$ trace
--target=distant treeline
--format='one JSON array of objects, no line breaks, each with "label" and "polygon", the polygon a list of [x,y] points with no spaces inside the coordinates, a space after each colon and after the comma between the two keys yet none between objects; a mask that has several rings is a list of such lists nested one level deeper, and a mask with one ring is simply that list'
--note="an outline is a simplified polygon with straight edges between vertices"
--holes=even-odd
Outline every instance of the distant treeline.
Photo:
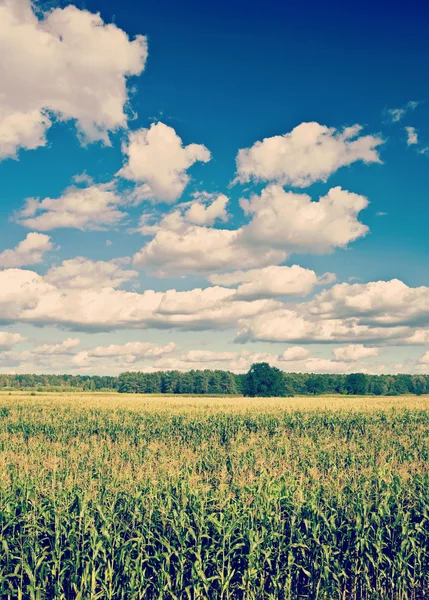
[{"label": "distant treeline", "polygon": [[9,389],[28,390],[26,389],[37,390],[61,390],[66,389],[77,390],[117,390],[119,381],[117,377],[104,376],[70,375],[66,374],[62,375],[48,374],[16,374],[12,375],[6,374],[0,374],[0,390]]},{"label": "distant treeline", "polygon": [[[316,374],[284,373],[286,395],[339,394],[346,394],[363,395],[368,394],[379,395],[422,394],[429,393],[429,375],[368,375],[360,373],[346,375],[342,374]],[[238,375],[227,371],[198,370],[186,372],[174,371],[159,371],[151,373],[129,372],[119,375],[118,392],[134,393],[205,394],[242,394],[245,390],[245,382],[247,375],[243,374]]]},{"label": "distant treeline", "polygon": [[[152,373],[132,372],[122,373],[119,377],[75,375],[36,375],[32,374],[0,375],[0,389],[40,390],[111,390],[126,393],[215,395],[222,394],[241,395],[245,388],[245,374],[235,374],[228,371],[214,370],[193,370],[188,372],[174,371],[157,371]],[[337,394],[350,394],[361,395],[366,394],[381,395],[422,394],[429,393],[429,375],[368,375],[360,373],[347,375],[341,374],[316,374],[284,373],[286,395]]]}]

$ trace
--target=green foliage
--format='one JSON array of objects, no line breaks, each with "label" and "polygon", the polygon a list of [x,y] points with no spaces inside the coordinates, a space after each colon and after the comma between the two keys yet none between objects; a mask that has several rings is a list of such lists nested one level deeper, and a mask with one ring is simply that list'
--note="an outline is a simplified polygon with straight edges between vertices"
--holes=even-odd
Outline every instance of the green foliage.
[{"label": "green foliage", "polygon": [[[96,391],[109,390],[127,393],[220,395],[229,394],[238,395],[244,393],[248,374],[235,374],[228,371],[214,370],[193,370],[188,372],[172,371],[159,371],[152,373],[130,372],[122,373],[119,377],[79,375],[38,375],[30,374],[8,375],[0,374],[0,390],[35,390],[39,392],[48,391]],[[281,395],[345,394],[362,395],[366,394],[395,396],[405,394],[414,394],[418,395],[429,393],[429,375],[369,375],[358,373],[349,375],[334,374],[282,373],[284,381],[284,391]],[[278,376],[278,386],[283,386]]]},{"label": "green foliage", "polygon": [[345,385],[347,393],[353,395],[364,395],[368,392],[369,384],[368,376],[363,373],[355,373],[347,376]]},{"label": "green foliage", "polygon": [[106,600],[387,600],[422,600],[429,588],[429,412],[412,410],[359,413],[341,411],[289,412],[277,409],[260,412],[131,411],[47,406],[32,399],[31,404],[14,402],[0,413],[0,459],[3,469],[0,487],[0,597],[6,600]]},{"label": "green foliage", "polygon": [[284,374],[282,371],[275,367],[270,366],[267,362],[253,364],[243,381],[243,392],[245,396],[254,397],[284,397],[286,394],[286,384]]},{"label": "green foliage", "polygon": [[239,386],[237,376],[230,372],[218,370],[192,370],[187,372],[173,371],[159,371],[151,373],[133,372],[122,373],[118,379],[118,391],[125,393],[153,393],[210,395],[237,394],[241,393],[241,386]]}]

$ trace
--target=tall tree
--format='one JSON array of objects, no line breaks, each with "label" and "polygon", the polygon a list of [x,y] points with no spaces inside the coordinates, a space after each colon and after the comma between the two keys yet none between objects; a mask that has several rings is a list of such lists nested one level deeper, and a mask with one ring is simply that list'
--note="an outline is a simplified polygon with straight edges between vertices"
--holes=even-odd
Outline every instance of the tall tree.
[{"label": "tall tree", "polygon": [[286,383],[284,374],[280,369],[270,366],[267,362],[257,363],[252,365],[249,371],[244,379],[243,392],[245,396],[256,397],[286,396]]}]

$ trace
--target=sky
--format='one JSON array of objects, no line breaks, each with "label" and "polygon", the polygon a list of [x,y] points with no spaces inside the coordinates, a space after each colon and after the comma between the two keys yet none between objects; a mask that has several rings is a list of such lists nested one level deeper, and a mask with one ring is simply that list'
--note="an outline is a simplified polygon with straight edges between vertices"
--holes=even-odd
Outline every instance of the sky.
[{"label": "sky", "polygon": [[266,361],[286,371],[327,373],[429,373],[429,286],[427,225],[429,216],[429,82],[422,67],[429,61],[428,8],[417,2],[362,2],[347,6],[338,1],[296,3],[221,1],[215,3],[93,0],[87,2],[0,0],[0,87],[0,373],[113,374],[133,370],[220,368],[244,373],[253,362]]}]

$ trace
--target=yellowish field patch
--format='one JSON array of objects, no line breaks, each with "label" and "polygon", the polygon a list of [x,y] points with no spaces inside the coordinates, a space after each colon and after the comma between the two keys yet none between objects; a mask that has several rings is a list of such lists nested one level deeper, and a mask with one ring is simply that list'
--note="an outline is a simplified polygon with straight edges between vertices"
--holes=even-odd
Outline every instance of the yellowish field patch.
[{"label": "yellowish field patch", "polygon": [[298,396],[291,398],[266,398],[183,396],[176,395],[170,396],[165,395],[159,396],[136,394],[127,394],[95,392],[37,392],[33,394],[28,392],[0,392],[0,406],[10,407],[19,404],[51,409],[57,407],[82,409],[87,408],[113,410],[121,409],[142,412],[202,412],[207,413],[256,411],[256,413],[286,411],[341,410],[362,412],[398,409],[429,410],[429,395],[377,396],[350,396],[334,395],[312,396]]}]

